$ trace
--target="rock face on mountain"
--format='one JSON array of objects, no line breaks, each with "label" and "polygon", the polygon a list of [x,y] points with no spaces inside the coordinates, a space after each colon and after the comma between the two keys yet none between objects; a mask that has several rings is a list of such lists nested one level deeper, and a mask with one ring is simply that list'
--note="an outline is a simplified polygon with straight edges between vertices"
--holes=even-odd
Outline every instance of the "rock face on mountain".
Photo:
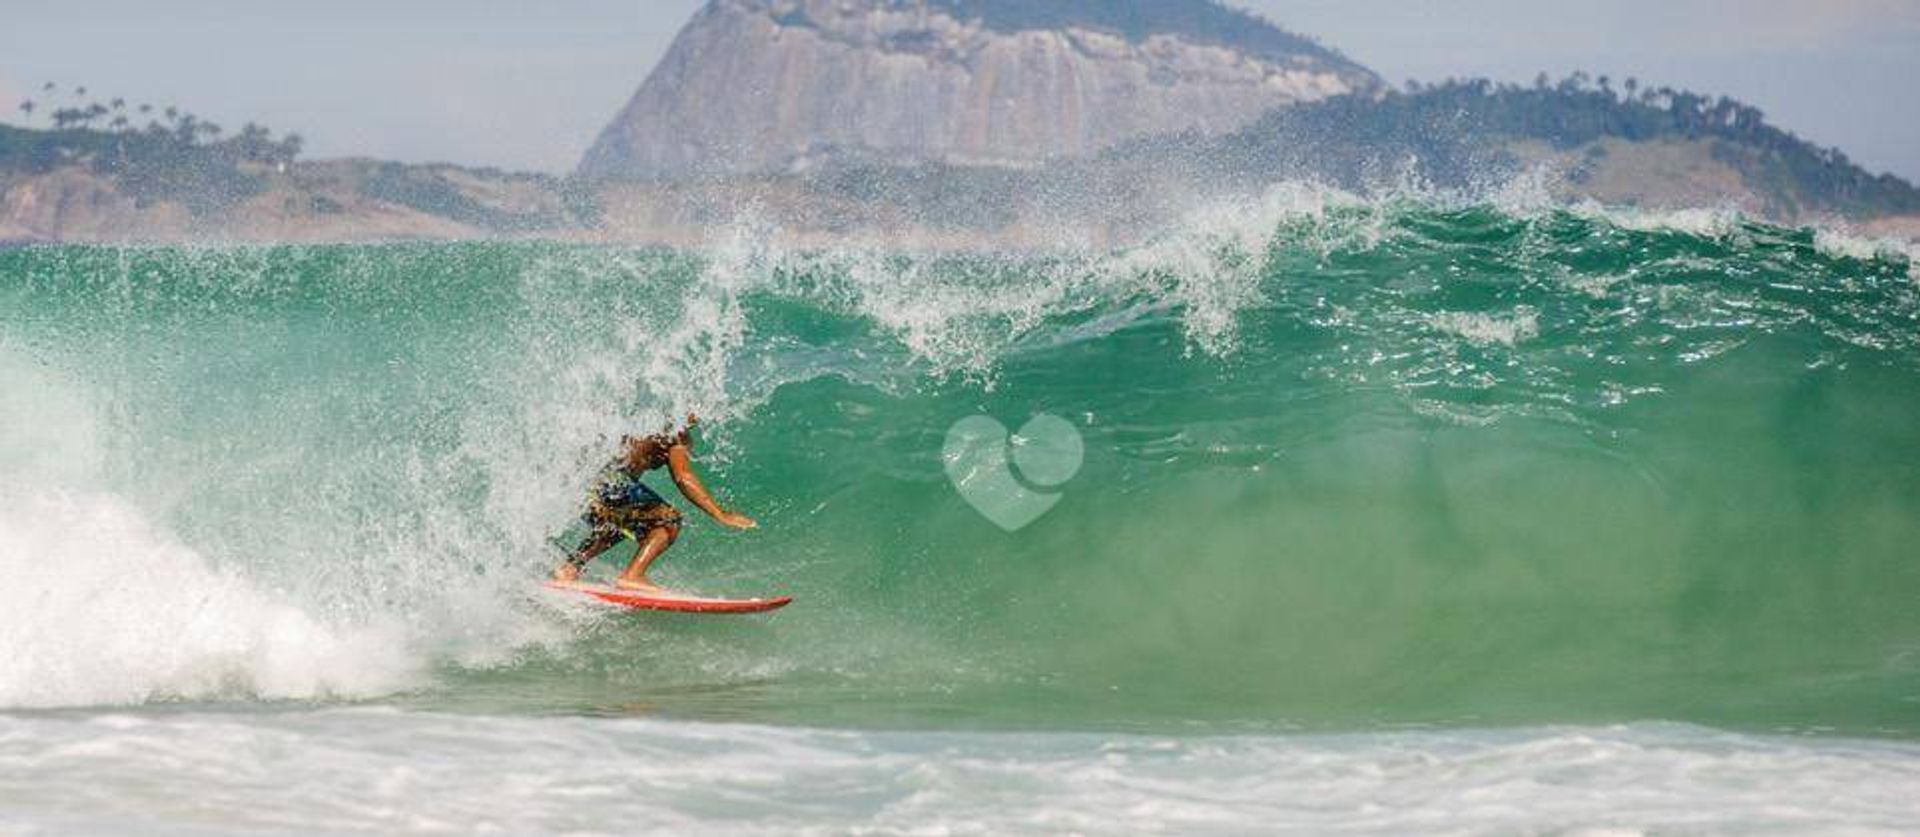
[{"label": "rock face on mountain", "polygon": [[1273,107],[1379,88],[1377,76],[1329,50],[1210,0],[711,0],[684,29],[653,73],[584,157],[579,173],[592,177],[651,179],[803,169],[824,159],[1029,166],[1050,158],[1081,156],[1143,135],[1187,131],[1211,134],[1235,130]]}]

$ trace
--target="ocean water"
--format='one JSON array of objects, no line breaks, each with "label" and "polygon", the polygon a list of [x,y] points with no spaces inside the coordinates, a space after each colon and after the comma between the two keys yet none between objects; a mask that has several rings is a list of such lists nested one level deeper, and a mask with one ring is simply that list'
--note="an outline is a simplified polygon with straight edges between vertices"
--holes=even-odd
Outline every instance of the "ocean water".
[{"label": "ocean water", "polygon": [[[1125,251],[973,255],[773,248],[769,229],[742,222],[689,252],[535,243],[242,248],[32,248],[0,252],[0,831],[26,833],[330,831],[981,833],[1335,831],[1912,831],[1920,822],[1920,277],[1910,246],[1768,226],[1730,214],[1375,199],[1289,187],[1211,210]],[[793,594],[789,609],[748,619],[612,613],[537,589],[614,438],[698,413],[699,465],[722,497],[762,523],[746,534],[695,521],[656,573],[663,584],[717,594]],[[1022,432],[982,461],[1027,513],[981,514],[980,481],[952,479],[951,428],[982,417]],[[1063,466],[1036,434],[1077,452]]]}]

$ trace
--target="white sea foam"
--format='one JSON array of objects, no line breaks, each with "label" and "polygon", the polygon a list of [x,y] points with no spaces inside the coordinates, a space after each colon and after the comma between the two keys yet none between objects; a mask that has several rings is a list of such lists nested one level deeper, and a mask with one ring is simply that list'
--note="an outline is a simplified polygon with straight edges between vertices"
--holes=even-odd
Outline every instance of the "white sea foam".
[{"label": "white sea foam", "polygon": [[151,525],[138,510],[111,496],[60,491],[27,494],[0,491],[0,634],[0,707],[42,707],[142,703],[158,699],[226,697],[297,698],[381,695],[406,686],[416,675],[398,633],[371,628],[344,630],[329,627],[293,605],[251,585],[243,577],[213,569],[204,558]]},{"label": "white sea foam", "polygon": [[1908,260],[1910,243],[1896,239],[1861,236],[1846,232],[1822,228],[1815,231],[1814,245],[1818,252],[1831,257],[1868,261],[1881,259],[1903,261]]},{"label": "white sea foam", "polygon": [[158,699],[227,696],[301,698],[379,694],[403,687],[414,678],[413,664],[391,630],[332,628],[283,599],[213,567],[204,557],[174,538],[127,499],[91,488],[102,461],[96,413],[77,390],[17,352],[0,351],[0,500],[0,708],[130,704]]},{"label": "white sea foam", "polygon": [[[1269,251],[1283,223],[1304,222],[1319,233],[1332,234],[1326,222],[1331,208],[1365,206],[1362,200],[1346,193],[1303,183],[1284,183],[1268,189],[1256,201],[1242,199],[1205,206],[1189,214],[1169,233],[1141,247],[1116,255],[1096,264],[1094,272],[1108,285],[1129,283],[1183,309],[1183,321],[1188,338],[1208,352],[1217,354],[1233,350],[1236,318],[1240,311],[1263,301],[1261,285],[1270,268]],[[1340,230],[1370,243],[1378,240],[1378,225]]]},{"label": "white sea foam", "polygon": [[1524,307],[1505,317],[1479,312],[1446,312],[1433,315],[1429,320],[1436,328],[1480,345],[1496,344],[1511,347],[1539,335],[1538,315],[1536,311]]},{"label": "white sea foam", "polygon": [[1023,734],[835,731],[594,718],[458,717],[375,709],[266,714],[0,717],[0,830],[106,833],[161,830],[187,832],[347,832],[864,834],[1639,833],[1900,833],[1920,817],[1920,749],[1910,744],[1740,735],[1669,725],[1331,735],[1150,736],[1062,732]]},{"label": "white sea foam", "polygon": [[1572,204],[1567,210],[1576,215],[1605,223],[1618,228],[1642,232],[1676,232],[1707,238],[1725,238],[1739,231],[1746,219],[1739,211],[1728,208],[1648,209],[1606,206],[1589,200]]},{"label": "white sea foam", "polygon": [[1815,232],[1815,248],[1821,253],[1830,257],[1851,259],[1859,261],[1882,261],[1906,265],[1909,278],[1920,285],[1920,241],[1889,237],[1869,237],[1838,230],[1820,229]]},{"label": "white sea foam", "polygon": [[[1298,222],[1308,239],[1289,243],[1328,251],[1378,243],[1387,223],[1382,213],[1354,212],[1356,220],[1329,221],[1330,210],[1366,208],[1363,199],[1306,183],[1275,186],[1256,198],[1240,198],[1198,207],[1167,232],[1139,246],[1112,252],[1066,251],[1018,260],[1017,278],[994,276],[998,259],[980,259],[977,270],[960,269],[936,256],[906,257],[880,249],[849,246],[829,251],[787,251],[769,243],[779,237],[748,213],[720,231],[704,254],[707,263],[686,307],[667,332],[650,334],[652,356],[642,376],[647,390],[672,401],[714,410],[736,409],[754,396],[726,386],[733,372],[730,363],[747,344],[740,297],[755,291],[796,298],[872,321],[938,375],[951,372],[984,375],[1051,318],[1127,303],[1127,315],[1099,318],[1105,331],[1122,328],[1144,316],[1176,313],[1193,345],[1213,354],[1232,350],[1237,313],[1262,301],[1261,285],[1270,269],[1269,251],[1282,225]],[[789,281],[793,276],[810,277],[806,284]]]}]

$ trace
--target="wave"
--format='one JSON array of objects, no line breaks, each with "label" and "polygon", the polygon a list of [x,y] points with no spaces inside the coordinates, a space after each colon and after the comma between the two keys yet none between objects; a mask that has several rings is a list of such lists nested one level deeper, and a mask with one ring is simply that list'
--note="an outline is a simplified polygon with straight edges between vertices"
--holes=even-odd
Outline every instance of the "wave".
[{"label": "wave", "polygon": [[0,490],[0,610],[0,647],[6,650],[5,678],[0,678],[0,707],[29,707],[137,703],[169,699],[229,697],[314,698],[388,694],[418,679],[396,633],[334,631],[283,599],[253,587],[240,573],[216,571],[204,557],[154,526],[136,505],[110,493],[92,489],[103,470],[95,410],[51,377],[20,362],[16,353],[0,350],[0,388],[12,395],[0,409],[0,459],[9,481]]},{"label": "wave", "polygon": [[[781,250],[765,225],[742,221],[698,253],[532,243],[222,250],[45,248],[0,253],[0,343],[8,391],[56,393],[5,408],[0,457],[14,500],[0,521],[9,602],[4,646],[23,672],[0,705],[64,705],[236,697],[327,699],[406,691],[422,701],[654,706],[759,719],[900,716],[1264,719],[1303,723],[1664,717],[1762,723],[1897,726],[1916,680],[1915,578],[1900,547],[1915,535],[1920,300],[1910,254],[1817,231],[1773,228],[1732,215],[1354,196],[1299,184],[1201,211],[1165,236],[1127,251],[981,255]],[[801,602],[770,621],[617,620],[555,605],[532,591],[612,438],[700,414],[703,467],[764,529],[737,538],[697,525],[663,566],[665,581],[717,592],[792,591]],[[949,425],[983,413],[1012,428],[1045,413],[1084,437],[1085,465],[1059,492],[1052,509],[1011,534],[976,513],[947,480],[941,452]],[[141,623],[187,641],[117,647]]]}]

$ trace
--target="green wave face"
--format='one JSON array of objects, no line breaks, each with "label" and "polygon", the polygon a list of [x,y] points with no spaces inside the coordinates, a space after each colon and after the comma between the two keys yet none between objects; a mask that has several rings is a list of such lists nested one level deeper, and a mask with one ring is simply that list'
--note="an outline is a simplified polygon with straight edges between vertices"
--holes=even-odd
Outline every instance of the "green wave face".
[{"label": "green wave face", "polygon": [[[1330,203],[1277,214],[1249,206],[1123,254],[962,257],[776,252],[741,239],[698,253],[519,244],[250,249],[31,249],[0,254],[0,381],[36,406],[0,410],[0,463],[12,490],[134,506],[160,539],[206,562],[208,583],[242,583],[334,633],[379,629],[413,674],[358,690],[352,678],[287,692],[244,665],[210,680],[163,674],[131,685],[131,699],[354,695],[398,688],[430,706],[626,711],[851,724],[1243,724],[1325,727],[1646,719],[1915,733],[1920,716],[1920,304],[1909,256],[1726,219]],[[657,573],[664,583],[720,594],[792,593],[799,602],[771,618],[606,616],[558,605],[534,591],[613,437],[700,413],[700,463],[723,497],[761,521],[746,535],[696,521]],[[1006,472],[1017,490],[1057,495],[1043,514],[1008,532],[957,493],[942,449],[955,422],[984,414],[1013,429],[1044,413],[1070,422],[1085,449],[1080,467]],[[147,544],[92,539],[83,515],[58,546],[28,550],[0,517],[14,570],[140,572]],[[123,654],[85,626],[96,615],[38,610],[16,637],[76,636],[74,653]]]}]

